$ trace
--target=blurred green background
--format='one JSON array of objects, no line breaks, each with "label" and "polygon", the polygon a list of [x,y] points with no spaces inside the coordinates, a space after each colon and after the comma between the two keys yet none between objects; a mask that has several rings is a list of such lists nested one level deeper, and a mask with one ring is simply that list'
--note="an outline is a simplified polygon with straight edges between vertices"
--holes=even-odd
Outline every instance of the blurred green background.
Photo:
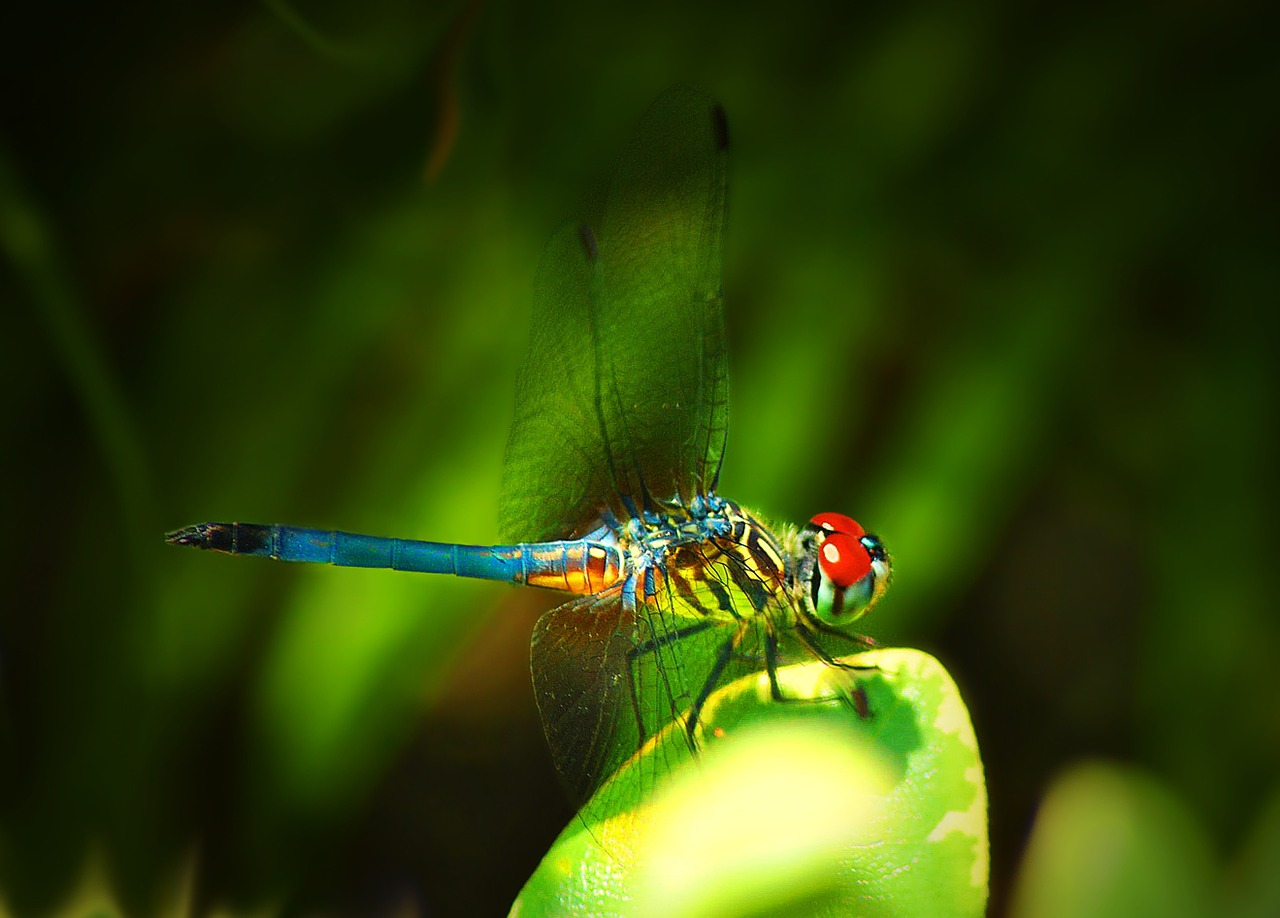
[{"label": "blurred green background", "polygon": [[378,3],[9,5],[0,14],[0,396],[3,599],[0,610],[0,891],[13,914],[50,912],[98,865],[126,912],[501,914],[571,813],[557,790],[528,682],[527,636],[554,595],[384,572],[289,567],[168,548],[164,531],[208,518],[279,522],[463,542],[494,539],[502,455],[538,256],[553,228],[597,205],[614,159],[646,105],[672,82],[695,81],[724,102],[732,139],[725,288],[731,343],[731,435],[722,492],[781,520],[840,509],[878,531],[895,555],[896,585],[865,629],[884,643],[924,647],[945,662],[967,696],[989,773],[994,913],[1002,915],[1039,800],[1062,767],[1094,755],[1132,763],[1174,799],[1219,865],[1234,864],[1280,774],[1275,557],[1276,381],[1276,25],[1244,4],[948,5],[432,4]]}]

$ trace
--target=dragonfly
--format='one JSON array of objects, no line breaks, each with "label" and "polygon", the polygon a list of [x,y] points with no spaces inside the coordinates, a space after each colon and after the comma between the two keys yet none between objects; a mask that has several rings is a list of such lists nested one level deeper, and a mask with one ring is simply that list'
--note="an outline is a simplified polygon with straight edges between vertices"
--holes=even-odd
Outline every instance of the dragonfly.
[{"label": "dragonfly", "polygon": [[[610,802],[595,800],[608,778],[664,729],[679,734],[678,748],[696,756],[704,733],[703,714],[714,691],[745,675],[767,673],[773,698],[788,701],[776,674],[787,663],[818,660],[838,669],[858,669],[841,658],[874,645],[850,627],[885,594],[891,562],[881,541],[843,513],[820,512],[802,526],[775,526],[717,491],[727,437],[728,379],[720,255],[726,220],[727,133],[723,110],[701,90],[685,86],[669,90],[649,109],[616,167],[600,226],[569,225],[553,236],[535,277],[531,344],[517,380],[515,415],[506,449],[498,528],[506,544],[479,546],[240,522],[208,522],[170,532],[168,542],[203,549],[289,561],[453,575],[549,588],[574,595],[538,619],[531,642],[531,676],[545,732],[558,770],[573,796],[604,814]],[[670,762],[650,766],[653,781]]]}]

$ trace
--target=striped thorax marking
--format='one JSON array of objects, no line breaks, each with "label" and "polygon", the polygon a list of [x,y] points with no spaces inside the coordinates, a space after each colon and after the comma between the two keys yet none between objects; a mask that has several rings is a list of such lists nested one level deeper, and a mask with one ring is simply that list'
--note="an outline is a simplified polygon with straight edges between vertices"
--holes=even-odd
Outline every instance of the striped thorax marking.
[{"label": "striped thorax marking", "polygon": [[745,620],[772,606],[787,602],[789,577],[786,555],[767,528],[732,501],[721,500],[715,511],[702,519],[672,516],[647,524],[641,538],[647,550],[647,562],[640,562],[653,568],[655,592],[667,588],[667,580],[680,596],[684,605],[707,618]]}]

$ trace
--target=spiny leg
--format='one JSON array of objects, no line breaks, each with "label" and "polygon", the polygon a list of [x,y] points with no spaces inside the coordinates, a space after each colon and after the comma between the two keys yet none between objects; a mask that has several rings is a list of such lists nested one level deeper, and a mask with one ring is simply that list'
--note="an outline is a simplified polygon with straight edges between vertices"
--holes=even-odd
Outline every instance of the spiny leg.
[{"label": "spiny leg", "polygon": [[[824,648],[819,643],[813,629],[809,625],[798,621],[795,625],[795,631],[807,648],[823,662],[830,666],[840,669],[847,670],[867,671],[878,670],[879,666],[864,664],[846,663],[834,657]],[[848,641],[852,636],[838,630],[823,627],[819,629],[824,633],[830,634]],[[876,645],[868,639],[859,637],[854,638],[869,650]]]},{"label": "spiny leg", "polygon": [[[779,650],[776,635],[771,632],[765,638],[766,663],[772,699],[781,703],[820,703],[826,699],[787,696],[783,693],[777,678],[777,670],[780,663]],[[879,671],[879,666],[845,663],[833,657],[819,644],[811,631],[802,623],[796,623],[796,632],[807,648],[825,664],[846,672],[855,671]],[[849,698],[860,719],[865,720],[872,716],[865,690],[860,683],[855,682]]]},{"label": "spiny leg", "polygon": [[[880,646],[875,640],[864,635],[850,633],[820,621],[814,620],[807,623],[803,622],[797,622],[797,627],[807,632],[806,644],[816,638],[815,631],[844,641],[851,641],[859,646],[864,650],[873,650]],[[845,668],[869,668],[855,664],[841,664],[833,661],[830,665],[836,665]]]},{"label": "spiny leg", "polygon": [[690,708],[689,716],[685,728],[691,749],[696,749],[695,731],[700,720],[701,712],[706,702],[718,684],[727,666],[734,657],[750,623],[744,623],[737,628],[733,634],[723,642],[711,671]]}]

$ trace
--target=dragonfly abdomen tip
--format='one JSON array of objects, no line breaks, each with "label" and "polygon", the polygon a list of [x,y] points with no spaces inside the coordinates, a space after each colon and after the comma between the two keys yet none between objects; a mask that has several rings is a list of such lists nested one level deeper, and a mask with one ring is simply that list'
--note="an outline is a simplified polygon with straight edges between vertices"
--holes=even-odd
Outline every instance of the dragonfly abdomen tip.
[{"label": "dragonfly abdomen tip", "polygon": [[168,532],[165,536],[165,541],[171,544],[188,545],[203,548],[207,541],[203,531],[205,527],[200,525],[186,527]]}]

